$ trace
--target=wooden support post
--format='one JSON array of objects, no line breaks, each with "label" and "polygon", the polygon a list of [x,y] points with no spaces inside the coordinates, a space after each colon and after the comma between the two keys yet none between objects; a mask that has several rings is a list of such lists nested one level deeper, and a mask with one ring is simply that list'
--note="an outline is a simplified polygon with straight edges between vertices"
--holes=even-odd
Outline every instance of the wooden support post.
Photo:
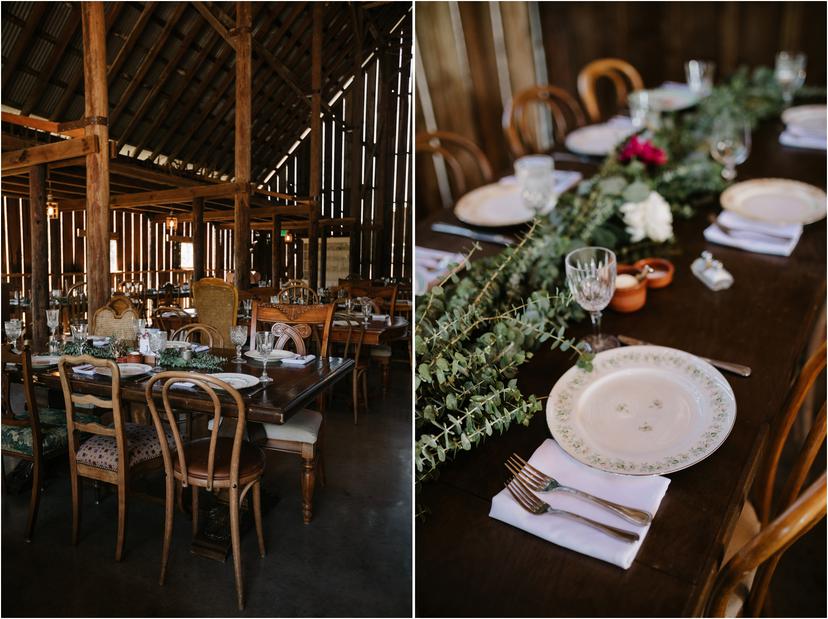
[{"label": "wooden support post", "polygon": [[49,250],[50,254],[52,269],[52,278],[50,282],[50,289],[63,289],[63,282],[61,270],[61,245],[60,238],[61,232],[60,219],[56,219],[47,221],[50,231],[50,237],[51,241]]},{"label": "wooden support post", "polygon": [[272,241],[273,263],[271,277],[274,289],[278,291],[280,286],[280,282],[284,274],[285,254],[285,249],[283,237],[281,235],[281,217],[274,215],[272,231],[273,237]]},{"label": "wooden support post", "polygon": [[196,281],[205,277],[206,261],[206,233],[203,215],[204,205],[204,198],[194,198],[192,202],[192,233],[193,255],[193,280]]},{"label": "wooden support post", "polygon": [[234,211],[235,220],[234,233],[234,265],[235,273],[234,282],[237,289],[243,290],[248,288],[250,283],[250,252],[249,237],[251,153],[252,75],[252,62],[251,5],[249,1],[237,1],[236,6],[236,26],[234,37],[236,42],[235,85],[236,104],[235,115],[235,182],[243,184],[243,189],[235,194]]},{"label": "wooden support post", "polygon": [[310,122],[311,133],[310,150],[310,194],[314,202],[309,211],[309,230],[307,248],[309,259],[309,268],[308,281],[311,288],[316,290],[318,278],[318,222],[320,215],[321,204],[322,142],[321,103],[322,26],[323,12],[323,2],[313,3],[312,61],[311,76],[312,88]]},{"label": "wooden support post", "polygon": [[48,258],[47,235],[46,198],[46,164],[41,164],[32,168],[29,177],[29,215],[31,262],[31,301],[32,341],[36,351],[46,344],[49,332],[46,323],[45,311],[48,307]]},{"label": "wooden support post", "polygon": [[328,233],[325,229],[320,237],[320,261],[318,285],[320,287],[326,287],[327,256],[327,245]]},{"label": "wooden support post", "polygon": [[107,303],[110,295],[109,243],[110,239],[110,208],[109,149],[103,146],[108,145],[108,100],[106,38],[106,25],[103,1],[80,2],[82,20],[85,116],[86,121],[85,136],[96,136],[101,147],[97,152],[86,155],[86,207],[87,227],[85,264],[87,276],[88,317],[91,322],[95,311]]},{"label": "wooden support post", "polygon": [[360,210],[362,194],[362,153],[363,143],[362,139],[363,127],[363,70],[361,65],[363,54],[362,41],[363,37],[362,14],[356,6],[351,5],[355,44],[352,70],[354,74],[354,81],[351,87],[352,102],[349,109],[351,132],[350,155],[350,171],[349,175],[350,191],[347,215],[356,218],[356,223],[351,229],[349,251],[349,273],[356,273],[360,271],[360,240],[363,222],[360,218]]}]

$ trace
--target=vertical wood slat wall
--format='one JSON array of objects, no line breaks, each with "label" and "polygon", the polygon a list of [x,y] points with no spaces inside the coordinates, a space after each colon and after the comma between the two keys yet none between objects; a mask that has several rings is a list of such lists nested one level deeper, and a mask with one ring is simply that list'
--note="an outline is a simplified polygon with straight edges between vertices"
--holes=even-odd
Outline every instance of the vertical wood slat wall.
[{"label": "vertical wood slat wall", "polygon": [[[826,35],[826,3],[774,2],[418,2],[416,24],[417,78],[416,129],[453,131],[471,139],[481,147],[498,172],[507,172],[512,164],[501,126],[503,107],[513,94],[537,82],[560,86],[577,96],[576,81],[579,70],[595,58],[618,57],[631,62],[641,73],[647,88],[656,86],[667,80],[684,81],[683,63],[692,57],[713,60],[717,65],[717,80],[728,75],[741,66],[773,65],[775,52],[782,49],[800,50],[808,54],[807,84],[824,85],[826,81],[825,39]],[[420,157],[417,168],[418,216],[444,203],[430,157]]]}]

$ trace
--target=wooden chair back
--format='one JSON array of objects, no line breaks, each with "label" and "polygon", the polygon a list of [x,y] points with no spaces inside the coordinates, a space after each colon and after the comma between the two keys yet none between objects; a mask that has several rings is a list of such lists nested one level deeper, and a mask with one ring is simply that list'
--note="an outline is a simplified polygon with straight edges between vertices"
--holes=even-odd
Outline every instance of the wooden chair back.
[{"label": "wooden chair back", "polygon": [[204,278],[193,283],[192,288],[193,304],[198,314],[198,322],[214,327],[226,342],[230,342],[230,330],[232,326],[236,325],[239,301],[237,288],[217,278]]},{"label": "wooden chair back", "polygon": [[102,336],[114,336],[118,339],[135,340],[136,336],[134,320],[141,317],[129,298],[125,294],[117,293],[111,297],[107,304],[96,311],[92,319],[91,334]]},{"label": "wooden chair back", "polygon": [[339,287],[348,289],[352,286],[355,286],[363,288],[368,288],[373,284],[371,279],[364,278],[359,274],[352,273],[345,277],[338,280]]},{"label": "wooden chair back", "polygon": [[76,321],[85,320],[88,308],[86,286],[86,282],[80,282],[70,287],[67,292],[66,297],[66,319],[69,325]]},{"label": "wooden chair back", "polygon": [[[29,344],[25,341],[21,353],[13,353],[11,344],[4,344],[0,353],[0,361],[2,361],[2,399],[0,406],[2,413],[2,426],[30,427],[32,435],[32,459],[39,459],[42,455],[42,438],[38,407],[34,391],[34,386],[32,378],[31,355]],[[10,390],[11,381],[7,364],[19,365],[23,376],[23,388],[26,411],[26,416],[17,416],[13,408]]]},{"label": "wooden chair back", "polygon": [[180,328],[193,322],[193,317],[178,306],[159,306],[154,310],[152,318],[153,325],[165,331],[172,332]]},{"label": "wooden chair back", "polygon": [[143,281],[137,280],[130,280],[120,282],[117,289],[127,295],[132,301],[141,317],[145,317],[146,311],[146,287]]},{"label": "wooden chair back", "polygon": [[502,124],[509,147],[515,159],[531,153],[547,152],[554,144],[544,145],[540,138],[534,116],[531,112],[538,103],[549,109],[552,121],[552,136],[556,143],[562,144],[567,133],[576,128],[586,124],[586,117],[577,100],[565,90],[559,87],[548,85],[536,85],[517,93],[507,105],[503,112]]},{"label": "wooden chair back", "polygon": [[[70,467],[82,476],[105,480],[120,484],[125,482],[128,469],[128,454],[124,419],[121,408],[120,373],[117,363],[109,359],[102,359],[87,355],[79,356],[62,356],[58,362],[58,368],[67,416],[68,447]],[[79,445],[79,432],[115,437],[118,452],[117,459],[117,472],[110,471],[76,462]],[[71,376],[72,372],[71,367],[85,364],[90,364],[97,368],[104,368],[109,371],[112,397],[108,399],[96,395],[76,393],[72,390]],[[113,426],[108,427],[96,422],[80,422],[75,419],[76,405],[90,405],[103,409],[112,410]]]},{"label": "wooden chair back", "polygon": [[[415,152],[440,156],[446,164],[451,175],[451,181],[453,200],[461,196],[471,189],[484,184],[492,182],[494,175],[492,167],[488,159],[480,148],[471,140],[459,134],[446,131],[423,132],[417,135],[415,143]],[[443,207],[450,207],[448,203]],[[464,167],[463,161],[467,162]]]},{"label": "wooden chair back", "polygon": [[206,344],[211,347],[223,348],[225,344],[224,339],[215,327],[207,324],[197,322],[182,326],[173,332],[170,339],[174,341],[183,341],[192,342],[196,337],[199,344]]},{"label": "wooden chair back", "polygon": [[316,328],[319,334],[319,357],[328,357],[328,348],[335,304],[294,305],[284,304],[265,304],[254,301],[250,326],[250,341],[255,343],[255,336],[259,322],[272,323],[282,323],[299,329],[302,324],[312,328]]},{"label": "wooden chair back", "polygon": [[382,313],[382,309],[387,309],[387,313],[392,317],[396,315],[396,304],[398,292],[398,285],[395,284],[390,286],[373,288],[370,295],[378,309],[377,313]]},{"label": "wooden chair back", "polygon": [[[775,564],[788,548],[826,516],[826,472],[821,475],[803,494],[735,554],[721,570],[717,576],[708,603],[708,609],[705,616],[725,617],[729,600],[748,573],[764,565]],[[760,616],[761,607],[752,603],[757,579],[754,579],[748,606],[744,611],[744,616]],[[766,571],[756,575],[760,579]],[[823,423],[825,409],[823,406]]]},{"label": "wooden chair back", "polygon": [[293,351],[300,355],[305,355],[307,350],[304,340],[312,335],[311,326],[303,324],[293,326],[282,323],[276,323],[270,328],[276,340],[274,345],[274,349],[281,350],[287,350],[288,343],[293,343]]},{"label": "wooden chair back", "polygon": [[223,406],[216,389],[217,387],[232,398],[234,407],[237,413],[230,465],[230,480],[221,482],[217,487],[239,487],[239,460],[245,432],[246,418],[246,408],[242,397],[238,390],[221,380],[208,374],[179,371],[166,371],[153,376],[146,384],[145,391],[147,404],[160,442],[165,471],[169,479],[179,478],[184,487],[192,482],[192,477],[188,475],[187,451],[184,446],[178,424],[173,422],[168,424],[175,446],[175,457],[178,461],[180,476],[174,475],[173,459],[163,423],[156,404],[158,394],[154,392],[155,383],[161,383],[161,397],[165,417],[164,421],[176,419],[176,413],[170,401],[170,389],[175,383],[188,382],[205,392],[212,402],[213,410],[213,422],[211,427],[207,462],[206,489],[211,492],[215,484],[216,448],[220,434]]},{"label": "wooden chair back", "polygon": [[180,292],[180,288],[169,281],[160,288],[158,295],[159,302],[166,306],[176,306],[180,305],[177,298],[176,293]]},{"label": "wooden chair back", "polygon": [[365,334],[365,327],[363,322],[346,313],[335,313],[333,319],[337,321],[345,324],[347,329],[345,341],[342,350],[342,356],[353,358],[358,361],[360,357]]},{"label": "wooden chair back", "polygon": [[621,107],[625,104],[629,92],[642,89],[644,86],[643,81],[638,71],[629,63],[623,60],[615,58],[605,58],[595,60],[587,64],[580,72],[577,79],[577,86],[579,94],[591,122],[599,122],[601,117],[596,88],[596,84],[599,78],[606,78],[610,79],[614,87],[617,105]]},{"label": "wooden chair back", "polygon": [[[284,304],[319,304],[319,298],[317,293],[312,289],[305,285],[290,285],[281,289],[278,294],[278,302]],[[269,299],[261,299],[266,302],[270,300]]]}]

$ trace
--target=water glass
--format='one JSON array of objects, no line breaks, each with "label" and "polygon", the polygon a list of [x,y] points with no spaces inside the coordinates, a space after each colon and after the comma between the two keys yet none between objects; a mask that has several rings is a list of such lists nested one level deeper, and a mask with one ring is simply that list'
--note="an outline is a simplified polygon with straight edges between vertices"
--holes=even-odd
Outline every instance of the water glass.
[{"label": "water glass", "polygon": [[263,366],[262,374],[259,379],[259,382],[265,383],[274,380],[266,374],[266,367],[273,349],[274,343],[274,337],[271,331],[265,331],[256,333],[256,349],[262,362]]},{"label": "water glass", "polygon": [[59,306],[59,302],[62,295],[62,289],[52,289],[50,293],[51,300],[50,303],[55,306]]},{"label": "water glass", "polygon": [[690,60],[685,63],[685,71],[686,81],[691,91],[700,97],[704,97],[710,94],[712,90],[716,65],[712,62],[697,60]]},{"label": "water glass", "polygon": [[51,332],[51,338],[54,339],[55,337],[55,331],[59,325],[60,313],[60,309],[45,309],[46,317],[46,321],[47,325]]},{"label": "water glass", "polygon": [[71,331],[72,337],[75,343],[82,344],[87,340],[88,334],[88,325],[83,322],[76,322],[71,325]]},{"label": "water glass", "polygon": [[803,85],[806,75],[806,66],[807,58],[805,54],[785,51],[781,51],[777,53],[775,63],[775,78],[782,91],[784,101],[786,105],[792,104],[794,93]]},{"label": "water glass", "polygon": [[162,367],[159,364],[161,353],[166,347],[168,336],[167,331],[151,331],[149,341],[150,349],[155,358],[155,366],[152,371],[154,372],[158,372],[162,371]]},{"label": "water glass", "polygon": [[22,331],[22,322],[18,319],[12,319],[4,323],[6,335],[12,345],[12,352],[16,354],[20,352],[17,347],[17,340],[20,336]]},{"label": "water glass", "polygon": [[370,322],[372,314],[373,307],[370,299],[364,298],[361,306],[364,322],[366,325]]},{"label": "water glass", "polygon": [[242,302],[243,309],[246,317],[249,318],[251,317],[252,307],[252,299],[244,299]]},{"label": "water glass", "polygon": [[601,334],[601,312],[609,303],[614,293],[617,269],[616,255],[610,250],[600,247],[583,247],[570,252],[565,259],[565,266],[568,286],[576,302],[591,315],[593,327],[593,334],[584,338],[593,352],[598,352],[619,346],[617,338]]},{"label": "water glass", "polygon": [[733,181],[736,177],[736,166],[745,162],[750,152],[751,144],[750,127],[746,120],[725,115],[715,118],[710,143],[710,153],[713,158],[724,166],[721,174],[726,181]]},{"label": "water glass", "polygon": [[557,202],[557,195],[555,191],[554,166],[554,159],[548,155],[529,155],[515,160],[515,171],[520,189],[523,202],[525,206],[537,215],[552,210]]},{"label": "water glass", "polygon": [[236,356],[232,361],[238,364],[244,364],[246,362],[242,356],[242,348],[247,340],[247,327],[243,325],[236,325],[231,328],[230,334],[232,343],[236,346]]},{"label": "water glass", "polygon": [[661,127],[661,120],[660,111],[653,100],[649,91],[645,90],[638,90],[629,94],[627,100],[631,121],[636,132],[646,128],[651,131],[655,131]]}]

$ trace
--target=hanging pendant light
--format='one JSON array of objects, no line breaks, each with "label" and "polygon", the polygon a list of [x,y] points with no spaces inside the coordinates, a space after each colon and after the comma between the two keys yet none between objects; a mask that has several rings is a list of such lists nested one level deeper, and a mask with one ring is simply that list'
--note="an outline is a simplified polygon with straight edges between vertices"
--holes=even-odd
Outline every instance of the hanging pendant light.
[{"label": "hanging pendant light", "polygon": [[48,220],[57,220],[59,217],[59,203],[55,200],[51,190],[51,182],[49,179],[49,184],[47,193],[46,204],[46,211]]},{"label": "hanging pendant light", "polygon": [[171,212],[165,219],[165,226],[167,229],[169,235],[173,235],[177,229],[178,223],[178,219]]},{"label": "hanging pendant light", "polygon": [[289,243],[287,244],[293,243],[294,238],[292,233],[288,230],[284,238],[285,243]]}]

